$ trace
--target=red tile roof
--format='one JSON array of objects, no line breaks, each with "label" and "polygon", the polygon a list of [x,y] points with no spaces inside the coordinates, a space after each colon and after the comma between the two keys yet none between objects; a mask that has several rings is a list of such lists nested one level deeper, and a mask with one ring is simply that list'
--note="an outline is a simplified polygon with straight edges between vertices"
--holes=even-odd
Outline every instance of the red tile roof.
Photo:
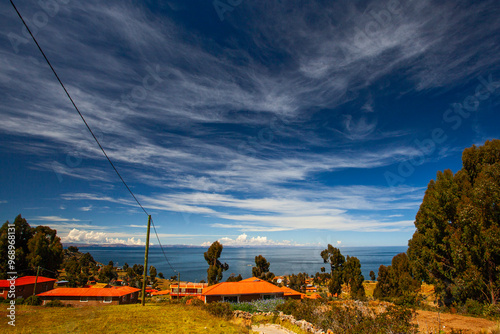
[{"label": "red tile roof", "polygon": [[163,291],[159,291],[151,293],[152,296],[161,295],[169,295],[171,292],[171,290],[161,290]]},{"label": "red tile roof", "polygon": [[101,297],[117,297],[122,296],[139,291],[141,289],[125,286],[121,287],[115,287],[98,289],[92,288],[58,288],[45,292],[39,294],[36,296],[52,296],[56,297],[73,296]]},{"label": "red tile roof", "polygon": [[[181,283],[180,286],[181,290],[183,288],[204,288],[208,287],[208,283],[196,283],[188,282],[186,283]],[[169,286],[172,288],[176,288],[178,287],[178,283],[174,283]]]},{"label": "red tile roof", "polygon": [[223,282],[209,287],[203,290],[202,296],[211,295],[232,295],[253,294],[276,293],[283,293],[283,290],[276,286],[268,282],[267,282],[254,277],[248,279],[237,282]]},{"label": "red tile roof", "polygon": [[[36,279],[36,276],[24,276],[16,279],[15,284],[16,286],[20,286],[25,285],[34,284]],[[37,285],[38,283],[51,282],[56,282],[56,279],[49,278],[41,276],[38,276]],[[0,288],[5,288],[10,286],[10,281],[6,280],[0,280]]]},{"label": "red tile roof", "polygon": [[288,287],[284,286],[279,289],[282,289],[284,291],[285,295],[286,296],[290,296],[297,295],[301,296],[306,294],[304,294],[299,292]]}]

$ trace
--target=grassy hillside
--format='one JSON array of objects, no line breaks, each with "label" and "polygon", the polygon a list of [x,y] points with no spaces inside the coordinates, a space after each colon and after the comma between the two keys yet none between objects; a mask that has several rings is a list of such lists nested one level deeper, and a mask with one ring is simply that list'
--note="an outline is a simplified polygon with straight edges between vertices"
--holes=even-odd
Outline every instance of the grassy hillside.
[{"label": "grassy hillside", "polygon": [[[198,307],[172,304],[161,305],[155,304],[148,304],[143,307],[135,303],[135,305],[112,305],[100,307],[78,307],[57,308],[33,307],[21,305],[17,307],[16,328],[7,332],[20,333],[148,333],[248,333],[248,328],[214,317]],[[6,312],[2,310],[0,316],[6,322]],[[4,323],[1,328],[11,327]]]}]

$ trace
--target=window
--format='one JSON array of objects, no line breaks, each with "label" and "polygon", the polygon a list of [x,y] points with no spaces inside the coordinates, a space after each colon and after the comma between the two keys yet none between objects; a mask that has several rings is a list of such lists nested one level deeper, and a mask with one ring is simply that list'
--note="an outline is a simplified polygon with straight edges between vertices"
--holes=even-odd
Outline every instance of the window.
[{"label": "window", "polygon": [[86,296],[81,296],[80,298],[80,302],[88,302],[88,297]]},{"label": "window", "polygon": [[103,302],[106,303],[111,303],[112,301],[112,297],[103,297]]},{"label": "window", "polygon": [[263,295],[263,299],[266,300],[271,299],[275,299],[276,296],[274,295]]},{"label": "window", "polygon": [[224,296],[223,299],[224,302],[228,302],[237,303],[239,298],[237,297],[239,296]]}]

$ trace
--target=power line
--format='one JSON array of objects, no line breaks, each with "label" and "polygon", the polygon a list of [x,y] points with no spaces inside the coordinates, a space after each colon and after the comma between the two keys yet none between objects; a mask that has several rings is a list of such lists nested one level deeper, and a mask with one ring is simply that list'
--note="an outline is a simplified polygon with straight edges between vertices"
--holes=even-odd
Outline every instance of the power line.
[{"label": "power line", "polygon": [[151,222],[153,226],[154,230],[155,233],[161,249],[165,258],[165,259],[169,265],[173,272],[178,273],[172,266],[166,255],[162,245],[161,243],[155,227],[153,219],[151,219]]},{"label": "power line", "polygon": [[108,156],[104,149],[86,121],[84,117],[78,108],[61,80],[37,41],[12,0],[9,0],[32,38],[55,76],[71,102],[75,109],[78,113],[84,123],[106,158],[120,179],[137,203],[146,214],[149,215],[133,193],[120,174],[115,166]]},{"label": "power line", "polygon": [[[104,155],[126,188],[142,210],[143,210],[145,214],[149,216],[149,214],[142,205],[136,197],[123,178],[107,154],[88,124],[72,98],[50,62],[39,44],[26,23],[12,0],[10,2],[21,20],[49,66],[69,99],[90,133],[98,145]],[[171,269],[175,272],[178,273],[173,267],[169,261],[166,255],[156,230],[154,223],[151,219],[155,233],[164,256]],[[48,269],[42,268],[46,270]]]}]

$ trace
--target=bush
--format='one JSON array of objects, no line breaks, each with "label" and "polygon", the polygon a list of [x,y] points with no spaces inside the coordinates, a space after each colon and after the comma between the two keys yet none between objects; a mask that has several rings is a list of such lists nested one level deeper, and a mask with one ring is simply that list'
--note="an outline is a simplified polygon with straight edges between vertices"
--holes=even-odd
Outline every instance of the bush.
[{"label": "bush", "polygon": [[485,305],[478,301],[471,299],[467,299],[466,303],[465,304],[466,312],[473,315],[483,315],[485,310]]},{"label": "bush", "polygon": [[257,308],[253,303],[249,302],[242,302],[240,303],[231,303],[231,308],[233,311],[236,310],[252,313],[253,313],[257,312]]},{"label": "bush", "polygon": [[186,303],[186,304],[194,306],[203,306],[204,304],[205,303],[201,300],[197,298],[195,298],[188,300]]},{"label": "bush", "polygon": [[230,320],[232,318],[233,314],[230,303],[224,302],[215,302],[213,303],[209,303],[205,305],[205,309],[211,314],[218,317],[222,318],[226,320]]},{"label": "bush", "polygon": [[403,307],[391,306],[386,311],[376,315],[372,312],[368,306],[360,302],[356,302],[349,305],[339,306],[333,305],[329,307],[325,304],[321,304],[316,301],[303,300],[305,301],[288,300],[276,308],[284,313],[292,315],[298,320],[306,320],[324,331],[331,330],[336,333],[352,334],[369,333],[417,333],[418,326],[410,323],[414,316],[414,311]]},{"label": "bush", "polygon": [[37,296],[29,296],[24,302],[24,304],[28,305],[37,306],[42,304],[42,300]]},{"label": "bush", "polygon": [[61,307],[72,306],[70,305],[66,305],[59,300],[53,300],[48,302],[43,306],[48,307]]},{"label": "bush", "polygon": [[276,298],[278,299],[257,300],[250,302],[231,303],[232,310],[238,310],[247,312],[251,313],[260,312],[276,312],[279,305],[285,303],[285,300],[280,298]]}]

